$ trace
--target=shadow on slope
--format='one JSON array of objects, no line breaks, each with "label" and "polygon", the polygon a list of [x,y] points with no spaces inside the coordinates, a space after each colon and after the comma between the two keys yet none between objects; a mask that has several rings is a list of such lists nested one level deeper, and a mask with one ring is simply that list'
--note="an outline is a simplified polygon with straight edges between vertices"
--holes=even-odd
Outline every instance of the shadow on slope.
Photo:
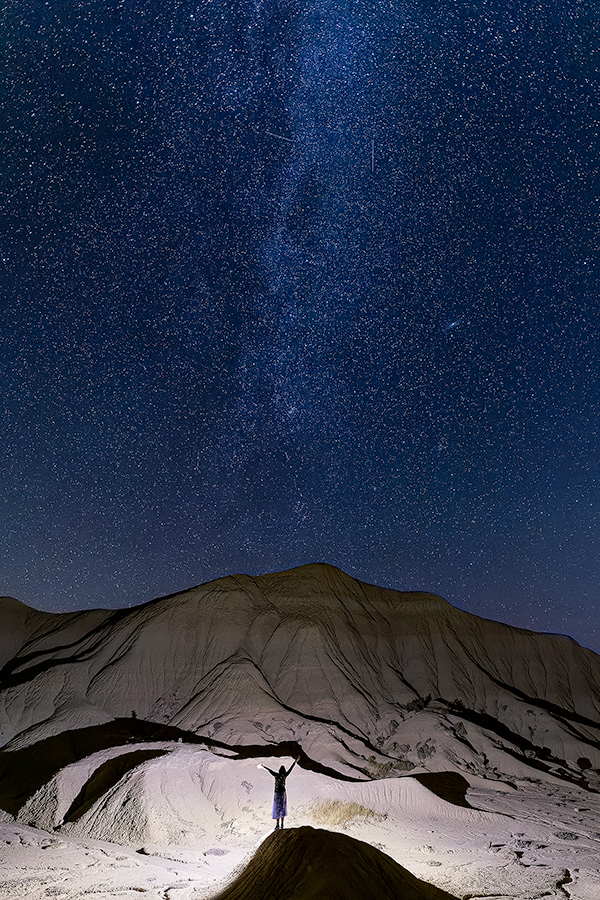
[{"label": "shadow on slope", "polygon": [[202,739],[193,734],[174,727],[133,719],[122,718],[105,724],[64,732],[24,748],[12,751],[0,751],[0,808],[14,815],[41,786],[46,783],[61,769],[98,751],[132,742],[184,741],[202,744]]},{"label": "shadow on slope", "polygon": [[[452,712],[484,729],[497,735],[504,740],[503,751],[534,769],[546,772],[593,793],[598,793],[597,789],[591,786],[581,772],[575,772],[566,760],[553,753],[550,748],[537,745],[511,729],[497,718],[485,712],[477,712],[467,708],[460,700],[450,701],[439,698]],[[600,743],[587,737],[553,712],[560,724],[578,740],[600,751]],[[594,772],[598,772],[590,764],[587,768]],[[579,757],[585,763],[590,761],[584,757]]]},{"label": "shadow on slope", "polygon": [[108,760],[96,769],[73,801],[64,818],[63,823],[77,821],[83,814],[89,810],[98,799],[120,781],[122,777],[145,761],[165,755],[169,751],[163,750],[145,750],[141,749],[124,754]]},{"label": "shadow on slope", "polygon": [[[357,781],[366,779],[353,779],[309,758],[298,743],[293,741],[262,745],[231,745],[171,726],[151,722],[135,718],[120,718],[107,723],[66,731],[17,750],[0,750],[0,808],[15,816],[31,796],[67,765],[85,758],[99,751],[132,743],[157,742],[179,742],[196,744],[217,753],[222,750],[233,759],[246,759],[258,757],[301,757],[300,765],[304,768],[343,781]],[[107,775],[107,783],[114,779],[119,763],[109,764],[102,776]]]},{"label": "shadow on slope", "polygon": [[213,900],[313,900],[400,900],[457,900],[454,896],[417,878],[385,854],[370,845],[345,835],[306,826],[300,828],[276,831],[264,840],[251,860],[232,884]]},{"label": "shadow on slope", "polygon": [[473,808],[470,803],[466,800],[466,793],[470,786],[466,778],[456,772],[449,771],[445,772],[437,772],[417,774],[409,777],[412,777],[437,796],[446,801],[460,807],[469,808]]}]

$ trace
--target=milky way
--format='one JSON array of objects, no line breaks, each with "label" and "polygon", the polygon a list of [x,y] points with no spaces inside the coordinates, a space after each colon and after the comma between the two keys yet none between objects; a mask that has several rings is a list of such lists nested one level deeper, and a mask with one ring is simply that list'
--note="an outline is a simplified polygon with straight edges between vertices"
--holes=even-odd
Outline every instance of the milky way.
[{"label": "milky way", "polygon": [[7,5],[2,13],[0,225],[2,412],[0,590],[51,610],[131,604],[230,572],[257,573],[323,559],[362,579],[397,588],[433,590],[471,612],[542,630],[565,632],[600,650],[597,626],[600,581],[598,239],[600,132],[599,22],[592,2],[357,2],[353,0],[205,0],[201,3],[143,0],[51,4],[36,0]]}]

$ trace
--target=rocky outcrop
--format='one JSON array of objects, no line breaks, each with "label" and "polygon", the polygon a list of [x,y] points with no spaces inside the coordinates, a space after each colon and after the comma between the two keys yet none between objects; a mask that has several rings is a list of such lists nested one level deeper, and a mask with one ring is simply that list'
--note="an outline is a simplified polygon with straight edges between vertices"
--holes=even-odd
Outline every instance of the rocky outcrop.
[{"label": "rocky outcrop", "polygon": [[600,657],[564,636],[539,634],[483,619],[455,608],[440,597],[422,593],[402,593],[362,583],[327,565],[308,565],[295,570],[258,577],[231,576],[127,610],[56,615],[33,611],[11,599],[1,605],[4,662],[0,675],[0,731],[6,751],[30,745],[60,733],[126,718],[171,725],[226,746],[275,747],[289,743],[301,747],[307,758],[348,777],[377,778],[423,769],[434,771],[458,770],[495,779],[528,772],[556,775],[594,787],[600,767]]}]

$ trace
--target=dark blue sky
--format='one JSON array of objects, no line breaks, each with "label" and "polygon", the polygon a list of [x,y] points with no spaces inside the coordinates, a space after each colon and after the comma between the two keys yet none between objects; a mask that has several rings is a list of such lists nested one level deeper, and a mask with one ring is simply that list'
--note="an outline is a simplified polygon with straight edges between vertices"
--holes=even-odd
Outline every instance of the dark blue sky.
[{"label": "dark blue sky", "polygon": [[600,651],[599,342],[600,22],[592,0],[414,2],[339,0],[112,0],[54,3],[18,0],[2,11],[0,223],[0,349],[3,454],[0,458],[0,591],[51,611],[133,604],[230,572],[262,572],[323,559],[365,580],[402,589],[432,589],[466,610],[538,630],[561,631]]}]

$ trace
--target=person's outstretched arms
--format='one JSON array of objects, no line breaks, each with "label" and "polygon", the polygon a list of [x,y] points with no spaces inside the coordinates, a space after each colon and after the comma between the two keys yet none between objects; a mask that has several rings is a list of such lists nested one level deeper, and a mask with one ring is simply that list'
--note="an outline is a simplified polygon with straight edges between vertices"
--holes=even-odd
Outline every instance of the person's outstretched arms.
[{"label": "person's outstretched arms", "polygon": [[294,761],[289,769],[286,773],[286,778],[290,774],[297,762],[299,762],[300,757],[298,755]]},{"label": "person's outstretched arms", "polygon": [[270,773],[274,777],[278,777],[276,776],[280,773],[274,771],[263,765],[261,767]]}]

